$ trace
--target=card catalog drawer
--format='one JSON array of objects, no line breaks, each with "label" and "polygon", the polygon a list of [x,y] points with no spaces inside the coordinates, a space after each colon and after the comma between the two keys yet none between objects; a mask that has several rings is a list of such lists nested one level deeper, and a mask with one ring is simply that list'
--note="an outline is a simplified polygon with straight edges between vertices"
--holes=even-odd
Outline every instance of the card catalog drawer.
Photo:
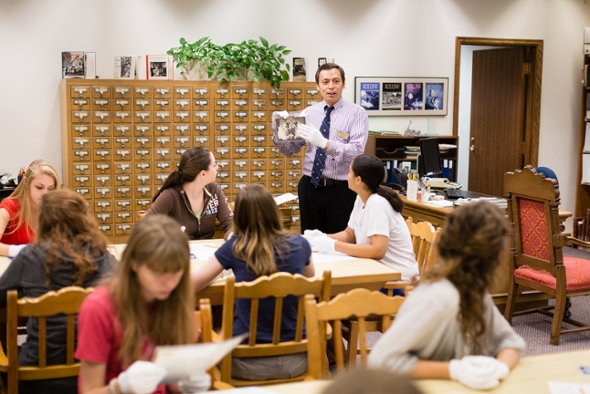
[{"label": "card catalog drawer", "polygon": [[262,159],[254,158],[252,159],[251,160],[251,167],[252,171],[258,170],[265,171],[267,170],[267,159]]},{"label": "card catalog drawer", "polygon": [[232,160],[232,167],[231,167],[233,172],[242,171],[246,171],[247,173],[250,169],[250,161],[245,159],[238,159],[236,160]]},{"label": "card catalog drawer", "polygon": [[153,133],[152,125],[150,124],[138,124],[140,125],[135,125],[134,130],[134,135],[137,136],[151,136]]},{"label": "card catalog drawer", "polygon": [[113,97],[116,99],[120,98],[129,99],[132,97],[132,90],[130,86],[115,86],[113,90]]},{"label": "card catalog drawer", "polygon": [[83,97],[86,98],[90,98],[91,96],[90,90],[90,86],[71,86],[70,89],[70,97],[75,98],[79,98]]},{"label": "card catalog drawer", "polygon": [[293,181],[298,181],[301,179],[302,175],[302,171],[300,170],[287,170],[287,179]]},{"label": "card catalog drawer", "polygon": [[149,185],[142,185],[138,186],[135,186],[135,195],[136,197],[145,198],[150,198],[150,200],[153,196],[153,190],[154,190],[153,186]]},{"label": "card catalog drawer", "polygon": [[215,137],[214,135],[214,147],[230,147],[231,143],[230,142],[230,136],[220,136],[216,135]]},{"label": "card catalog drawer", "polygon": [[90,131],[91,129],[89,124],[73,124],[72,127],[72,136],[89,137],[91,133]]},{"label": "card catalog drawer", "polygon": [[125,236],[131,234],[133,226],[131,223],[119,223],[115,224],[115,235],[118,236]]},{"label": "card catalog drawer", "polygon": [[[132,174],[133,172],[133,163],[129,162],[116,162],[114,166],[114,173],[117,174]],[[127,158],[130,159],[130,157]]]},{"label": "card catalog drawer", "polygon": [[210,100],[208,99],[195,99],[197,100],[193,100],[193,110],[200,111],[209,111],[211,107],[210,104]]},{"label": "card catalog drawer", "polygon": [[284,170],[270,170],[269,173],[269,178],[272,182],[272,180],[279,181],[284,181],[285,179],[285,174]]},{"label": "card catalog drawer", "polygon": [[138,185],[147,186],[151,185],[153,180],[152,175],[151,173],[141,173],[137,174],[136,172],[134,185]]},{"label": "card catalog drawer", "polygon": [[133,146],[137,149],[144,149],[146,148],[151,149],[153,146],[153,137],[147,137],[141,136],[143,137],[135,137],[134,140],[135,145]]},{"label": "card catalog drawer", "polygon": [[72,104],[71,107],[76,110],[83,111],[89,111],[90,109],[90,99],[88,98],[75,98],[71,99]]},{"label": "card catalog drawer", "polygon": [[115,182],[114,180],[115,186],[132,186],[133,184],[133,179],[131,174],[124,174],[120,173],[122,174],[115,174],[114,176]]},{"label": "card catalog drawer", "polygon": [[100,162],[94,164],[94,173],[103,175],[106,174],[112,174],[112,165],[109,161],[104,163]]},{"label": "card catalog drawer", "polygon": [[115,212],[120,212],[122,211],[131,212],[133,211],[133,207],[132,200],[130,199],[117,199],[119,200],[115,200],[115,206],[114,208]]},{"label": "card catalog drawer", "polygon": [[112,224],[113,220],[113,213],[112,211],[110,212],[97,212],[94,214],[95,218],[99,225],[102,224]]},{"label": "card catalog drawer", "polygon": [[272,134],[271,128],[267,127],[267,125],[266,124],[262,124],[254,123],[256,124],[252,124],[252,133],[250,134],[259,135],[267,135]]},{"label": "card catalog drawer", "polygon": [[112,121],[111,111],[106,110],[102,111],[93,111],[93,118],[92,118],[94,123],[108,123]]},{"label": "card catalog drawer", "polygon": [[95,161],[111,161],[112,159],[112,154],[113,150],[111,149],[93,149],[94,152],[93,157]]},{"label": "card catalog drawer", "polygon": [[254,111],[267,111],[268,109],[267,100],[265,99],[253,99],[251,109]]},{"label": "card catalog drawer", "polygon": [[258,99],[258,100],[267,98],[268,96],[268,90],[267,88],[263,88],[253,87],[251,97],[254,99]]},{"label": "card catalog drawer", "polygon": [[229,135],[230,133],[230,125],[228,124],[215,124],[214,134],[217,135]]},{"label": "card catalog drawer", "polygon": [[72,123],[86,123],[91,121],[90,115],[90,111],[83,111],[73,110],[72,113]]},{"label": "card catalog drawer", "polygon": [[83,196],[86,200],[91,200],[92,198],[91,188],[89,187],[76,187],[78,188],[74,188],[74,191],[79,194]]},{"label": "card catalog drawer", "polygon": [[230,105],[231,101],[228,99],[215,99],[214,102],[214,110],[217,111],[229,111],[230,109]]},{"label": "card catalog drawer", "polygon": [[95,181],[94,186],[96,187],[101,186],[99,187],[109,186],[109,187],[113,185],[112,180],[112,175],[110,174],[101,174],[97,175],[94,175],[94,179]]},{"label": "card catalog drawer", "polygon": [[153,109],[152,104],[152,99],[144,98],[139,97],[139,98],[136,97],[133,101],[134,104],[133,107],[135,111],[150,111]]},{"label": "card catalog drawer", "polygon": [[73,149],[81,149],[90,147],[90,141],[91,141],[89,137],[73,137],[73,141],[72,146]]},{"label": "card catalog drawer", "polygon": [[133,212],[129,211],[116,211],[115,214],[115,222],[116,224],[121,223],[132,223],[133,219]]},{"label": "card catalog drawer", "polygon": [[234,183],[239,182],[249,182],[249,173],[246,171],[233,171],[233,176],[232,178]]},{"label": "card catalog drawer", "polygon": [[194,127],[194,135],[197,136],[207,136],[211,133],[210,132],[209,124],[195,124]]},{"label": "card catalog drawer", "polygon": [[269,147],[269,158],[279,157],[283,157],[285,156],[281,154],[276,146],[273,146]]},{"label": "card catalog drawer", "polygon": [[299,180],[295,181],[287,180],[286,184],[287,184],[286,188],[286,192],[290,192],[296,194],[296,193],[298,189]]},{"label": "card catalog drawer", "polygon": [[74,164],[73,165],[73,174],[76,175],[88,175],[92,174],[92,168],[90,164],[91,163],[76,163]]},{"label": "card catalog drawer", "polygon": [[155,164],[155,172],[156,174],[161,173],[167,173],[167,174],[172,172],[173,168],[175,168],[175,164],[174,167],[171,162],[172,161],[156,161]]},{"label": "card catalog drawer", "polygon": [[133,148],[129,147],[131,148],[118,148],[114,150],[114,154],[115,158],[116,161],[120,161],[131,160],[133,156]]},{"label": "card catalog drawer", "polygon": [[286,109],[286,104],[284,99],[276,99],[274,100],[270,100],[270,111],[281,111]]},{"label": "card catalog drawer", "polygon": [[131,125],[123,124],[115,124],[114,127],[114,136],[117,137],[119,136],[124,137],[130,137],[132,134],[132,127]]},{"label": "card catalog drawer", "polygon": [[250,128],[248,123],[234,123],[232,129],[232,135],[249,135],[250,133]]},{"label": "card catalog drawer", "polygon": [[229,171],[230,169],[230,160],[216,160],[216,162],[218,166],[218,171]]},{"label": "card catalog drawer", "polygon": [[88,162],[91,160],[90,153],[90,149],[74,149],[73,151],[73,155],[72,160],[75,162]]},{"label": "card catalog drawer", "polygon": [[106,125],[94,125],[92,131],[93,136],[98,137],[111,137],[113,134],[112,130],[112,126],[110,125],[104,124]]},{"label": "card catalog drawer", "polygon": [[155,175],[154,184],[154,185],[158,187],[164,184],[164,183],[169,176],[171,174],[167,173],[159,173]]},{"label": "card catalog drawer", "polygon": [[315,88],[304,88],[304,97],[303,95],[304,100],[312,100],[318,102],[322,100],[321,96],[317,87]]},{"label": "card catalog drawer", "polygon": [[134,173],[139,174],[139,173],[144,174],[148,174],[153,172],[152,162],[146,161],[148,162],[135,162],[135,169]]},{"label": "card catalog drawer", "polygon": [[210,120],[210,116],[209,111],[195,111],[194,113],[193,122],[200,123],[208,123]]},{"label": "card catalog drawer", "polygon": [[232,120],[232,122],[249,122],[250,118],[249,113],[249,111],[242,110],[240,111],[233,111]]},{"label": "card catalog drawer", "polygon": [[[154,112],[154,122],[157,123],[169,123],[173,120],[172,117],[172,112],[170,111],[164,111],[158,110]],[[188,113],[186,117],[189,117]]]},{"label": "card catalog drawer", "polygon": [[110,98],[111,96],[111,87],[107,86],[94,86],[92,90],[92,97],[95,98]]},{"label": "card catalog drawer", "polygon": [[287,110],[291,112],[292,111],[300,111],[304,109],[304,101],[302,100],[288,100],[287,103]]},{"label": "card catalog drawer", "polygon": [[186,111],[191,109],[191,105],[190,107],[191,102],[189,99],[183,98],[185,99],[176,99],[172,102],[174,102],[174,106],[173,107],[174,111]]},{"label": "card catalog drawer", "polygon": [[192,146],[191,142],[191,138],[188,134],[183,136],[174,136],[174,140],[173,145],[176,148],[189,148]]},{"label": "card catalog drawer", "polygon": [[249,138],[245,135],[236,135],[232,136],[232,146],[237,147],[242,147],[240,146],[248,147],[250,144]]},{"label": "card catalog drawer", "polygon": [[249,159],[250,157],[250,149],[247,147],[232,147],[232,151],[231,156],[234,159]]},{"label": "card catalog drawer", "polygon": [[255,147],[264,147],[268,145],[269,143],[270,138],[269,137],[268,139],[266,135],[254,135],[250,136],[251,142],[250,146]]},{"label": "card catalog drawer", "polygon": [[233,101],[233,109],[236,110],[242,111],[246,110],[246,111],[250,109],[248,103],[249,105],[249,100],[247,99],[234,98]]},{"label": "card catalog drawer", "polygon": [[217,172],[216,181],[218,183],[227,183],[231,181],[230,172],[228,171],[219,171]]},{"label": "card catalog drawer", "polygon": [[96,149],[103,149],[107,148],[108,149],[112,149],[112,137],[104,137],[100,136],[102,137],[93,137],[92,142],[93,140],[93,148]]},{"label": "card catalog drawer", "polygon": [[114,186],[114,192],[115,198],[119,199],[122,198],[129,198],[133,197],[133,190],[131,185],[128,185],[124,186]]},{"label": "card catalog drawer", "polygon": [[172,134],[172,126],[169,124],[156,124],[154,134],[157,136],[171,136]]},{"label": "card catalog drawer", "polygon": [[230,93],[229,88],[223,87],[218,87],[214,89],[214,98],[227,99],[229,99],[230,95]]},{"label": "card catalog drawer", "polygon": [[154,159],[157,160],[171,160],[172,156],[173,148],[169,147],[165,148],[155,148],[155,154]]},{"label": "card catalog drawer", "polygon": [[112,102],[110,99],[106,98],[93,98],[92,101],[92,109],[95,111],[108,111],[112,110]]},{"label": "card catalog drawer", "polygon": [[152,115],[150,111],[136,111],[135,114],[134,118],[134,122],[138,123],[144,123],[151,122],[152,120]]},{"label": "card catalog drawer", "polygon": [[131,123],[132,116],[131,111],[121,111],[118,110],[114,111],[114,122],[117,123]]},{"label": "card catalog drawer", "polygon": [[190,121],[191,117],[191,112],[187,110],[185,111],[174,111],[174,122],[179,123],[186,122]]},{"label": "card catalog drawer", "polygon": [[270,159],[269,164],[269,169],[276,169],[274,170],[280,169],[284,169],[285,167],[285,158],[282,158],[278,159]]},{"label": "card catalog drawer", "polygon": [[94,189],[95,190],[94,197],[96,199],[108,199],[113,197],[113,191],[112,187],[102,186],[95,186]]},{"label": "card catalog drawer", "polygon": [[173,98],[176,99],[191,99],[191,89],[187,86],[180,86],[178,87],[174,87]]},{"label": "card catalog drawer", "polygon": [[170,99],[172,98],[172,93],[170,87],[164,86],[158,86],[154,87],[153,98],[167,99],[165,98]]},{"label": "card catalog drawer", "polygon": [[271,181],[273,180],[269,181],[269,185],[268,187],[271,193],[285,193],[285,182],[283,181]]},{"label": "card catalog drawer", "polygon": [[142,198],[138,198],[134,200],[135,202],[134,207],[135,205],[135,211],[144,210],[142,211],[147,211],[151,205],[151,199]]},{"label": "card catalog drawer", "polygon": [[261,122],[265,122],[269,120],[269,118],[267,114],[267,111],[262,111],[256,110],[251,112],[251,117],[252,121]]},{"label": "card catalog drawer", "polygon": [[172,154],[172,158],[173,162],[178,163],[180,160],[185,151],[189,149],[187,148],[173,148]]},{"label": "card catalog drawer", "polygon": [[287,158],[287,169],[297,169],[301,170],[303,167],[303,162],[302,158]]},{"label": "card catalog drawer", "polygon": [[95,213],[104,212],[112,212],[113,210],[113,204],[112,200],[97,200],[95,201],[94,202],[94,211]]},{"label": "card catalog drawer", "polygon": [[216,123],[229,122],[231,121],[230,116],[230,111],[226,110],[222,110],[218,111],[215,111],[214,116],[214,120]]},{"label": "card catalog drawer", "polygon": [[146,99],[152,98],[152,91],[151,87],[147,86],[138,86],[134,88],[134,97],[137,99]]},{"label": "card catalog drawer", "polygon": [[210,98],[210,88],[207,87],[207,88],[198,87],[193,90],[193,98],[197,99],[201,99]]},{"label": "card catalog drawer", "polygon": [[154,108],[155,110],[166,111],[171,111],[172,109],[172,104],[171,100],[167,99],[163,99],[159,98],[161,99],[155,99],[154,102]]},{"label": "card catalog drawer", "polygon": [[195,136],[194,138],[194,142],[193,146],[196,147],[200,147],[204,148],[211,149],[210,138],[209,136]]},{"label": "card catalog drawer", "polygon": [[91,175],[74,175],[73,178],[73,185],[74,187],[78,187],[91,186]]},{"label": "card catalog drawer", "polygon": [[251,171],[251,176],[250,181],[253,182],[266,182],[268,179],[267,173],[266,171],[254,170],[255,171]]},{"label": "card catalog drawer", "polygon": [[282,99],[284,100],[286,97],[284,88],[271,88],[270,95],[271,100]]},{"label": "card catalog drawer", "polygon": [[251,158],[254,159],[267,158],[268,156],[268,152],[269,148],[267,147],[251,147]]},{"label": "card catalog drawer", "polygon": [[177,135],[184,136],[190,136],[190,125],[188,124],[174,124],[173,126],[174,130],[173,132],[174,136],[179,136]]},{"label": "card catalog drawer", "polygon": [[[114,148],[117,149],[130,149],[133,147],[132,142],[132,137],[128,136],[123,137],[123,136],[119,137],[114,137]],[[136,137],[139,138],[148,138],[146,137]]]}]

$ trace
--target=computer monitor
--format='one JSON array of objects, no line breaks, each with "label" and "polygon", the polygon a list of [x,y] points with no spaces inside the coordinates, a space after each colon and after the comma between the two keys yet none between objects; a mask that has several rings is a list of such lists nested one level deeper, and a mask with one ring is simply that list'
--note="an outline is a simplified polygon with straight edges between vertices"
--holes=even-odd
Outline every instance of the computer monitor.
[{"label": "computer monitor", "polygon": [[420,153],[418,160],[418,173],[420,177],[442,174],[442,172],[438,138],[424,138],[419,140]]}]

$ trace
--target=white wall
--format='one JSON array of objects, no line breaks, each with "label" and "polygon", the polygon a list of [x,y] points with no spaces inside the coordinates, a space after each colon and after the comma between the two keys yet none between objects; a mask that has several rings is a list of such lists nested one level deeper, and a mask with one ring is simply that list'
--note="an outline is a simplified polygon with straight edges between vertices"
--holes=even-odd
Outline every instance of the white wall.
[{"label": "white wall", "polygon": [[[449,86],[453,87],[455,36],[536,39],[543,39],[545,44],[542,96],[539,164],[553,168],[560,179],[563,209],[574,210],[575,177],[580,108],[580,69],[582,65],[582,28],[590,25],[590,6],[583,0],[306,0],[49,0],[0,0],[0,118],[0,172],[13,172],[37,158],[49,160],[61,170],[61,159],[59,86],[61,74],[60,52],[68,50],[96,51],[97,55],[97,75],[107,79],[113,74],[113,57],[118,54],[162,53],[178,43],[180,36],[193,40],[209,35],[218,44],[263,36],[273,43],[284,44],[293,50],[293,56],[305,56],[310,64],[316,64],[318,57],[332,57],[346,69],[348,83],[344,98],[353,100],[355,76],[403,76],[450,77]],[[410,117],[371,118],[371,128],[404,130]],[[447,117],[434,117],[439,134],[452,134],[452,107]],[[426,117],[415,117],[411,127],[426,130]],[[452,104],[452,89],[448,100]]]}]

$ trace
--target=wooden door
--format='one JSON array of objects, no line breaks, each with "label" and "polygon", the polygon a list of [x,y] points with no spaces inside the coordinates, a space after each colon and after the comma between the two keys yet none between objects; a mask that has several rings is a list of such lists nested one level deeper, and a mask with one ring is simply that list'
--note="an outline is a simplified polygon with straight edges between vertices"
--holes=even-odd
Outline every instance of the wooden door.
[{"label": "wooden door", "polygon": [[470,130],[469,190],[496,196],[503,196],[503,173],[523,167],[525,130],[526,108],[525,98],[526,76],[525,67],[526,47],[511,47],[509,48],[473,51],[471,119]]}]

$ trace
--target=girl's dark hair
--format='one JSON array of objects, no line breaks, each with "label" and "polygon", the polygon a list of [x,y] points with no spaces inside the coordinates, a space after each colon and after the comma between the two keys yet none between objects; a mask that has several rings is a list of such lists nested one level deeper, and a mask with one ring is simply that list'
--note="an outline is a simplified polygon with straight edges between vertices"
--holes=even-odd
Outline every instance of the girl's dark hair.
[{"label": "girl's dark hair", "polygon": [[385,198],[396,212],[401,213],[403,209],[403,203],[398,194],[389,188],[381,186],[381,184],[385,176],[385,169],[382,161],[375,156],[364,154],[356,157],[352,163],[352,170],[355,176],[359,176],[372,193],[376,193]]},{"label": "girl's dark hair", "polygon": [[508,233],[508,222],[503,212],[492,203],[481,201],[460,206],[447,216],[445,223],[437,243],[439,262],[426,273],[425,280],[430,282],[446,278],[456,287],[460,295],[460,314],[458,318],[461,322],[463,331],[473,342],[477,350],[481,352],[481,347],[478,341],[487,330],[483,320],[484,310],[484,295],[493,280],[495,271],[499,264],[503,253],[507,251],[506,237]]},{"label": "girl's dark hair", "polygon": [[163,185],[153,198],[152,202],[154,202],[165,189],[194,181],[194,180],[201,171],[208,169],[211,163],[210,151],[205,148],[196,147],[186,150],[182,155],[178,165],[166,179]]}]

